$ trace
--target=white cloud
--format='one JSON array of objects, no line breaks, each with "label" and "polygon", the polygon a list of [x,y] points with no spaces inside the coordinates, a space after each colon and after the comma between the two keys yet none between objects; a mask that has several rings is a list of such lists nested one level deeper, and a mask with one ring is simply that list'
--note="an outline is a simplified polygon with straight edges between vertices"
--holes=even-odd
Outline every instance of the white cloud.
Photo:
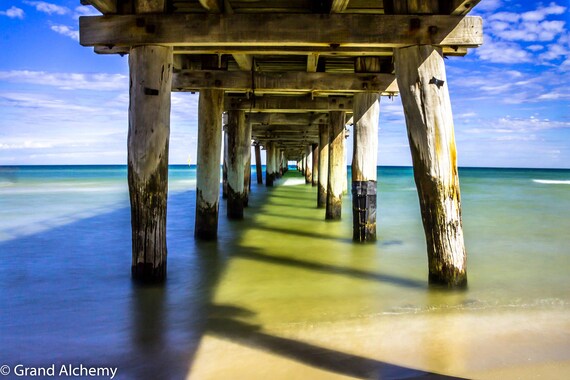
[{"label": "white cloud", "polygon": [[540,21],[545,19],[547,15],[558,15],[563,14],[566,8],[558,5],[552,2],[549,6],[545,7],[540,6],[537,10],[525,12],[521,15],[522,19],[526,21]]},{"label": "white cloud", "polygon": [[79,31],[64,25],[51,25],[50,29],[55,32],[71,38],[74,40],[79,41]]},{"label": "white cloud", "polygon": [[25,4],[35,7],[37,11],[39,11],[50,15],[55,14],[60,15],[64,15],[70,13],[70,9],[69,8],[46,2],[42,1],[24,1]]},{"label": "white cloud", "polygon": [[23,19],[25,14],[23,10],[14,6],[12,6],[12,7],[5,11],[0,11],[0,15],[6,16],[10,18],[14,18]]},{"label": "white cloud", "polygon": [[11,71],[0,71],[0,80],[16,83],[22,83],[51,86],[66,90],[84,90],[107,91],[119,91],[128,89],[128,79],[125,75],[119,74],[105,74],[101,73],[95,74],[73,73],[51,73],[40,71],[15,70]]},{"label": "white cloud", "polygon": [[532,61],[532,56],[529,52],[525,50],[519,45],[515,43],[500,41],[494,41],[491,39],[487,39],[486,43],[476,50],[476,53],[481,60],[497,63],[505,63],[512,64],[530,62]]},{"label": "white cloud", "polygon": [[535,45],[537,44],[533,45],[527,46],[527,49],[532,51],[535,52],[545,49],[543,45]]}]

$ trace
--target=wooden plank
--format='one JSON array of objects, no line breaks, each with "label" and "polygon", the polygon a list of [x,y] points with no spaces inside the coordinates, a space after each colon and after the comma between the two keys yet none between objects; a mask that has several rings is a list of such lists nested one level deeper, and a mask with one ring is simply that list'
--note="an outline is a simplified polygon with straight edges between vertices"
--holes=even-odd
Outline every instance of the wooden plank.
[{"label": "wooden plank", "polygon": [[332,0],[331,5],[330,13],[340,13],[346,10],[350,0]]},{"label": "wooden plank", "polygon": [[443,57],[439,49],[429,46],[414,46],[395,50],[395,68],[404,108],[415,178],[426,239],[428,254],[429,282],[452,287],[463,287],[467,285],[466,264],[466,254],[462,227],[460,193],[457,164],[453,119]]},{"label": "wooden plank", "polygon": [[158,44],[176,46],[193,45],[214,46],[218,45],[239,46],[269,46],[273,45],[290,46],[341,46],[400,47],[419,44],[440,45],[479,46],[483,43],[482,18],[442,15],[423,15],[411,16],[407,15],[313,14],[269,14],[263,16],[244,14],[221,15],[215,14],[202,15],[196,14],[150,14],[146,15],[88,16],[80,17],[80,43],[84,46],[131,46],[145,44]]},{"label": "wooden plank", "polygon": [[318,62],[319,58],[319,54],[317,53],[312,53],[307,56],[307,72],[316,72],[317,70]]},{"label": "wooden plank", "polygon": [[328,115],[323,113],[308,114],[296,113],[249,113],[245,115],[251,124],[261,124],[269,126],[276,125],[285,125],[287,126],[319,124],[328,122]]},{"label": "wooden plank", "polygon": [[81,0],[81,4],[84,5],[91,5],[103,14],[113,14],[117,13],[117,0]]},{"label": "wooden plank", "polygon": [[368,91],[385,92],[396,78],[393,74],[368,73],[364,74],[287,72],[258,72],[252,77],[251,72],[210,71],[188,71],[176,73],[173,78],[173,91],[198,91],[202,89],[220,89],[233,92],[250,92],[254,87],[256,92],[272,93],[303,92],[351,93]]},{"label": "wooden plank", "polygon": [[242,110],[254,112],[271,112],[276,113],[280,112],[297,113],[325,111],[348,111],[352,109],[352,98],[348,97],[321,97],[312,99],[308,97],[276,96],[268,96],[258,97],[254,100],[243,97],[226,96],[225,105],[225,110]]}]

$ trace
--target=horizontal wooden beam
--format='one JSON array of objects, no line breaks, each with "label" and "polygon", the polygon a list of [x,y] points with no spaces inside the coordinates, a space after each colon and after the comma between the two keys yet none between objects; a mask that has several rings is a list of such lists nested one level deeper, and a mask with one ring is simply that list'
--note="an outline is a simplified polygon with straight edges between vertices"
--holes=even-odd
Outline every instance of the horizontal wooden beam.
[{"label": "horizontal wooden beam", "polygon": [[347,7],[350,0],[331,0],[331,7],[330,12],[333,13],[339,13],[345,11]]},{"label": "horizontal wooden beam", "polygon": [[216,13],[221,13],[223,8],[223,4],[220,4],[219,0],[199,0],[199,1],[203,8],[209,12]]},{"label": "horizontal wooden beam", "polygon": [[359,74],[291,72],[258,72],[254,73],[243,71],[188,71],[174,74],[172,84],[173,91],[198,91],[202,89],[222,89],[233,92],[251,92],[254,88],[257,93],[284,93],[291,92],[298,93],[302,92],[313,93],[323,92],[328,93],[338,93],[375,92],[384,93],[395,80],[394,74]]},{"label": "horizontal wooden beam", "polygon": [[449,9],[445,9],[446,13],[453,15],[464,15],[471,11],[481,0],[448,0],[443,3],[446,4]]},{"label": "horizontal wooden beam", "polygon": [[301,125],[311,125],[315,124],[328,123],[328,114],[324,113],[282,113],[247,113],[245,118],[254,125],[258,124],[267,125],[288,125],[292,126]]},{"label": "horizontal wooden beam", "polygon": [[84,46],[130,46],[153,44],[177,46],[191,45],[216,46],[222,45],[235,46],[337,46],[400,47],[417,44],[460,46],[477,46],[483,43],[482,19],[478,17],[470,17],[446,15],[412,15],[314,14],[264,14],[262,18],[256,14],[149,14],[143,15],[86,16],[80,18],[80,43]]},{"label": "horizontal wooden beam", "polygon": [[[178,46],[174,48],[174,55],[191,54],[226,54],[237,55],[241,54],[256,55],[296,55],[339,56],[351,56],[355,57],[368,56],[391,56],[393,53],[393,49],[384,47],[364,47],[320,46],[315,47],[289,46]],[[94,51],[98,54],[128,54],[130,49],[128,46],[95,46]],[[467,52],[467,47],[451,46],[442,47],[444,56],[464,56]]]},{"label": "horizontal wooden beam", "polygon": [[352,97],[333,96],[329,97],[318,97],[314,98],[308,97],[280,96],[268,96],[256,97],[255,99],[243,97],[230,96],[226,96],[224,108],[228,111],[231,110],[240,110],[256,112],[270,112],[277,113],[281,112],[288,113],[305,113],[311,111],[315,112],[324,111],[352,111]]},{"label": "horizontal wooden beam", "polygon": [[99,11],[104,14],[113,14],[117,13],[117,0],[81,0],[81,4],[84,5],[91,5]]}]

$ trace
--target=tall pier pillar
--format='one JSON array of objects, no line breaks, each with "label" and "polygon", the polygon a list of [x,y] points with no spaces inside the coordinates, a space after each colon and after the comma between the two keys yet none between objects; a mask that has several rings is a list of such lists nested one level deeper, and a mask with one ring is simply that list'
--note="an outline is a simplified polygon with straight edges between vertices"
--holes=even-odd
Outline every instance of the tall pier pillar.
[{"label": "tall pier pillar", "polygon": [[252,130],[252,126],[249,120],[245,124],[245,131],[243,148],[244,160],[244,178],[244,207],[247,207],[249,204],[249,196],[251,188],[251,148]]},{"label": "tall pier pillar", "polygon": [[319,128],[318,163],[318,182],[317,205],[318,208],[325,208],[326,206],[327,193],[328,171],[329,147],[329,128],[327,124],[319,124]]},{"label": "tall pier pillar", "polygon": [[345,136],[344,138],[345,111],[331,111],[329,114],[329,160],[327,190],[327,200],[325,217],[329,220],[337,220],[341,219],[343,184],[343,168],[342,170]]},{"label": "tall pier pillar", "polygon": [[266,145],[266,187],[273,187],[275,176],[274,170],[275,164],[274,143],[268,142]]},{"label": "tall pier pillar", "polygon": [[456,149],[452,113],[443,56],[440,48],[426,45],[395,49],[394,54],[396,75],[404,109],[416,183],[427,245],[429,276],[429,283],[443,284],[449,287],[463,287],[467,285],[466,264],[466,253],[462,227],[459,183],[456,158]]},{"label": "tall pier pillar", "polygon": [[139,46],[131,49],[129,56],[130,92],[128,146],[128,179],[131,210],[132,244],[132,264],[131,271],[133,279],[145,282],[161,281],[166,278],[167,258],[166,233],[166,221],[168,178],[168,148],[169,144],[173,51],[172,47],[156,46]]},{"label": "tall pier pillar", "polygon": [[227,200],[228,192],[227,190],[228,186],[228,147],[227,118],[227,113],[224,113],[222,121],[223,127],[223,145],[222,150],[223,148],[222,171],[222,198]]},{"label": "tall pier pillar", "polygon": [[262,184],[263,182],[262,177],[262,173],[261,152],[261,148],[259,142],[254,145],[255,152],[255,156],[256,174],[257,184]]},{"label": "tall pier pillar", "polygon": [[318,144],[312,144],[312,153],[311,151],[312,159],[312,186],[317,186],[318,184],[319,170],[319,166],[318,162],[319,162]]},{"label": "tall pier pillar", "polygon": [[199,97],[198,114],[198,138],[197,161],[197,182],[196,205],[195,238],[209,240],[217,239],[219,200],[220,174],[220,162],[222,135],[222,114],[224,90],[202,90]]},{"label": "tall pier pillar", "polygon": [[305,162],[306,160],[305,169],[305,183],[307,184],[311,184],[312,182],[312,164],[313,160],[312,151],[312,145],[308,145],[306,146],[305,147],[305,158],[306,156]]},{"label": "tall pier pillar", "polygon": [[359,93],[354,95],[353,104],[354,126],[353,141],[352,176],[352,198],[353,220],[353,240],[360,242],[376,241],[377,175],[378,124],[379,120],[379,93]]},{"label": "tall pier pillar", "polygon": [[246,140],[246,132],[245,111],[228,111],[228,122],[226,126],[227,142],[228,159],[227,164],[228,168],[227,201],[227,215],[229,219],[243,219],[243,215],[245,192],[244,169],[246,154],[245,150]]}]

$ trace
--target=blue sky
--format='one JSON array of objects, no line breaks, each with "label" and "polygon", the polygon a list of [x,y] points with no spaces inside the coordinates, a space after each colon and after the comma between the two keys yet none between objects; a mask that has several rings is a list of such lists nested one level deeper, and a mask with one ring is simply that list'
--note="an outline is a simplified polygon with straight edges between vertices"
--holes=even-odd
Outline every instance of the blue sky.
[{"label": "blue sky", "polygon": [[[128,97],[128,74],[127,57],[96,55],[91,48],[81,47],[78,42],[78,16],[98,13],[93,8],[80,6],[79,0],[30,1],[26,0],[1,0],[0,5],[0,140],[0,165],[47,164],[126,164],[126,152]],[[569,2],[562,0],[551,2],[522,2],[503,0],[483,0],[471,14],[484,17],[485,44],[462,58],[447,59],[447,77],[450,88],[460,166],[529,167],[570,168],[570,63]],[[197,96],[185,93],[173,93],[172,101],[170,163],[195,163],[196,150]],[[379,164],[384,165],[411,165],[401,101],[382,98],[379,137]]]}]

